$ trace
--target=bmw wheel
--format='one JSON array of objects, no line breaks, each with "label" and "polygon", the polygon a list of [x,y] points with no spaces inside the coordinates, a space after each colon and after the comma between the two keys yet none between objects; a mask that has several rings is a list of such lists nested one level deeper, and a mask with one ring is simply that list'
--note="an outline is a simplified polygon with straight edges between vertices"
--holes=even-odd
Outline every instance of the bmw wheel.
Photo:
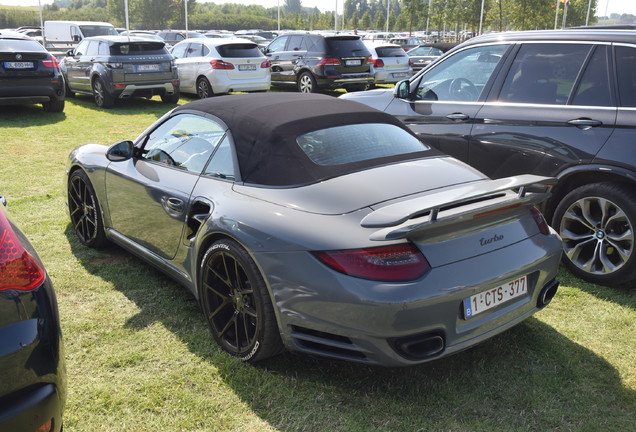
[{"label": "bmw wheel", "polygon": [[95,103],[98,107],[103,108],[111,108],[114,104],[114,99],[112,95],[108,92],[102,79],[98,77],[93,80],[92,86]]},{"label": "bmw wheel", "polygon": [[214,95],[211,84],[208,79],[204,77],[200,77],[197,81],[196,86],[197,96],[201,99],[210,97]]},{"label": "bmw wheel", "polygon": [[281,351],[282,346],[276,320],[267,288],[257,267],[246,250],[233,240],[226,239],[215,242],[207,251],[203,260],[200,275],[200,302],[208,325],[215,339],[222,349],[246,362],[255,362],[274,355]]},{"label": "bmw wheel", "polygon": [[106,239],[99,204],[94,190],[85,172],[81,170],[76,170],[70,176],[68,182],[68,199],[69,211],[72,227],[74,232],[82,244],[91,247],[101,247],[106,243]]},{"label": "bmw wheel", "polygon": [[313,75],[309,72],[303,72],[299,77],[297,83],[298,91],[302,93],[314,93],[318,92],[318,89],[316,81]]},{"label": "bmw wheel", "polygon": [[582,186],[568,193],[556,208],[553,223],[558,230],[563,241],[564,263],[575,275],[594,283],[609,285],[626,285],[636,280],[636,251],[634,246],[636,223],[636,195],[631,188],[618,184],[599,183]]},{"label": "bmw wheel", "polygon": [[62,112],[64,111],[65,103],[64,99],[59,100],[55,99],[50,100],[50,101],[42,103],[43,110],[48,112],[57,113]]}]

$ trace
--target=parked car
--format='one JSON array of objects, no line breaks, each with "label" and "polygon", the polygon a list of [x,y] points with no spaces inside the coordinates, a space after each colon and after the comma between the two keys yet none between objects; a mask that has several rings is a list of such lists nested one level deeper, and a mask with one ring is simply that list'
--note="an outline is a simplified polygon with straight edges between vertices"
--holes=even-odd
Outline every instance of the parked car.
[{"label": "parked car", "polygon": [[443,55],[443,51],[441,49],[431,46],[421,45],[411,49],[407,53],[411,60],[413,69],[416,73],[417,72],[427,66],[431,63],[438,58]]},{"label": "parked car", "polygon": [[175,59],[179,77],[181,91],[195,93],[200,98],[236,91],[267,91],[271,86],[270,62],[259,49],[256,43],[245,39],[231,38],[186,39],[175,45],[171,51]]},{"label": "parked car", "polygon": [[458,352],[510,328],[546,305],[555,293],[562,243],[534,206],[546,196],[528,192],[531,185],[554,181],[550,178],[524,175],[493,181],[468,166],[421,143],[409,129],[392,116],[359,104],[324,95],[283,93],[229,95],[203,99],[177,107],[149,127],[136,141],[123,141],[110,147],[90,143],[71,151],[67,166],[68,203],[73,230],[82,243],[93,248],[113,241],[177,279],[198,299],[215,341],[229,353],[249,363],[277,354],[283,346],[300,352],[365,363],[392,366],[416,364]]},{"label": "parked car", "polygon": [[389,42],[400,45],[404,50],[408,50],[418,46],[426,42],[422,38],[411,36],[407,36],[405,37],[394,37],[389,39]]},{"label": "parked car", "polygon": [[322,89],[344,88],[350,91],[366,90],[373,82],[370,54],[358,35],[333,35],[303,34],[285,34],[275,39],[264,49],[264,53],[271,62],[272,84],[288,86],[296,86],[299,92],[306,93],[318,92]]},{"label": "parked car", "polygon": [[394,92],[381,90],[344,97],[382,109],[407,123],[423,141],[473,166],[494,179],[526,172],[559,178],[545,207],[546,215],[563,239],[565,264],[575,274],[594,283],[633,286],[636,276],[636,251],[634,243],[636,228],[636,152],[633,147],[636,137],[636,73],[636,32],[621,30],[564,30],[494,34],[471,39],[410,80],[398,83]]},{"label": "parked car", "polygon": [[0,31],[0,105],[41,104],[44,110],[50,112],[63,112],[65,104],[65,95],[64,82],[57,59],[40,44],[29,37],[16,32]]},{"label": "parked car", "polygon": [[164,41],[164,39],[160,37],[157,33],[153,31],[135,30],[124,30],[119,34],[122,36],[134,36],[161,41]]},{"label": "parked car", "polygon": [[87,37],[74,49],[69,51],[66,57],[61,60],[60,65],[67,87],[66,92],[69,97],[74,97],[75,93],[92,95],[97,106],[101,108],[112,108],[116,100],[134,97],[151,97],[158,94],[165,103],[175,103],[179,100],[180,94],[178,73],[173,58],[162,41],[156,41],[140,37],[118,36]]},{"label": "parked car", "polygon": [[413,75],[413,70],[411,66],[411,62],[406,52],[399,45],[378,41],[370,42],[365,40],[365,45],[371,54],[371,58],[373,63],[373,73],[375,84],[395,83]]},{"label": "parked car", "polygon": [[200,32],[189,30],[190,31],[180,30],[166,30],[158,32],[158,36],[162,38],[166,43],[170,45],[174,45],[177,43],[189,38],[205,38],[206,36]]},{"label": "parked car", "polygon": [[6,200],[0,195],[0,402],[0,431],[45,431],[58,432],[62,430],[63,414],[66,398],[66,371],[57,301],[51,281],[40,259],[25,235],[12,220],[5,209]]}]

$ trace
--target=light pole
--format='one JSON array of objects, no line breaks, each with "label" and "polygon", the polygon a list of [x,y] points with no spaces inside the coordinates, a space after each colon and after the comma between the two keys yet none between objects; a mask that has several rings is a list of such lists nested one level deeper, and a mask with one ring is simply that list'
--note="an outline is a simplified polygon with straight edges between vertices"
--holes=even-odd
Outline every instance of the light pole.
[{"label": "light pole", "polygon": [[389,29],[389,25],[390,7],[390,0],[387,0],[387,8],[386,25],[386,31],[388,34]]}]

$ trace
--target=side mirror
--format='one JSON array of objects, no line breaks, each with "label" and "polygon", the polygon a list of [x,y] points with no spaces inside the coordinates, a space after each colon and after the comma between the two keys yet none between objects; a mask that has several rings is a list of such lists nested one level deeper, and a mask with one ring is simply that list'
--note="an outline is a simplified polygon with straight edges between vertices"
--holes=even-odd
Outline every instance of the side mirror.
[{"label": "side mirror", "polygon": [[122,141],[112,145],[107,151],[106,154],[107,159],[112,162],[118,162],[128,160],[134,156],[134,145],[132,141]]},{"label": "side mirror", "polygon": [[410,95],[410,84],[409,80],[404,80],[399,82],[395,85],[393,94],[395,98],[404,99],[408,99]]},{"label": "side mirror", "polygon": [[66,51],[66,56],[69,57],[74,57],[75,55],[74,49],[73,49]]},{"label": "side mirror", "polygon": [[72,36],[72,38],[73,42],[77,42],[81,41],[81,37],[78,35],[76,34]]}]

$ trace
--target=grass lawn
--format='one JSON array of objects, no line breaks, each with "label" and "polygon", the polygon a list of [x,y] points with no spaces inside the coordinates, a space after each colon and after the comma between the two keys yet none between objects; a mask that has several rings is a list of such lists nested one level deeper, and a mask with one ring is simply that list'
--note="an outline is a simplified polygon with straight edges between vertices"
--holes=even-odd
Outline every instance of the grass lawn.
[{"label": "grass lawn", "polygon": [[65,113],[47,114],[38,107],[0,107],[1,150],[0,191],[9,200],[8,209],[35,245],[51,276],[58,296],[65,341],[68,373],[68,400],[65,416],[65,431],[328,431],[578,431],[636,431],[636,290],[612,289],[585,283],[561,271],[561,289],[550,306],[515,328],[468,351],[420,366],[400,369],[383,369],[285,354],[252,367],[223,353],[214,343],[193,297],[171,280],[116,246],[98,251],[82,247],[72,234],[64,202],[64,170],[67,154],[79,144],[95,142],[108,144],[134,138],[172,106],[155,99],[128,101],[111,110],[98,110],[87,96],[67,100]]}]

